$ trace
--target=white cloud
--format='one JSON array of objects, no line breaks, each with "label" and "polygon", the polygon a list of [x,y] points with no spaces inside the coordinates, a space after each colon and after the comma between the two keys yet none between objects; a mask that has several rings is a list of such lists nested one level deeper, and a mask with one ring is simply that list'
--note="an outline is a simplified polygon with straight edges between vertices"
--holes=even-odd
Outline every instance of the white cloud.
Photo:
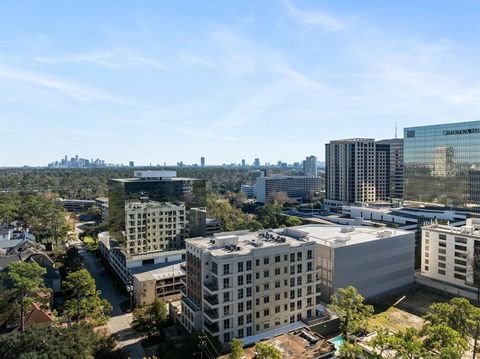
[{"label": "white cloud", "polygon": [[209,68],[213,69],[217,69],[217,65],[207,59],[206,59],[202,57],[190,54],[183,54],[179,55],[180,59],[190,64],[194,65],[198,65]]},{"label": "white cloud", "polygon": [[97,65],[114,70],[119,70],[143,67],[150,67],[164,71],[169,70],[168,66],[157,60],[140,55],[126,49],[116,48],[113,50],[97,50],[88,52],[53,56],[39,56],[35,57],[36,61],[51,65],[55,65],[63,63],[87,63]]},{"label": "white cloud", "polygon": [[345,28],[345,24],[340,20],[333,16],[324,12],[315,11],[311,10],[302,10],[296,7],[289,1],[285,0],[283,3],[288,12],[289,16],[307,25],[316,26],[320,26],[326,30],[333,31],[337,31],[341,30]]},{"label": "white cloud", "polygon": [[23,71],[10,68],[4,68],[0,67],[0,78],[7,80],[17,81],[49,89],[79,101],[85,102],[106,101],[117,103],[127,103],[127,101],[107,92],[92,87],[81,85],[72,81],[39,73],[28,71]]}]

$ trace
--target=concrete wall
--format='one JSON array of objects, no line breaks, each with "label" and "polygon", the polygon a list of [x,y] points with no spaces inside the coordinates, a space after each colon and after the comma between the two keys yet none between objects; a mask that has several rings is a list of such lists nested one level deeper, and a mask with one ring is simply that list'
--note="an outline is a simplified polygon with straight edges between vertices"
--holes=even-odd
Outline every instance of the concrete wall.
[{"label": "concrete wall", "polygon": [[334,291],[338,288],[342,288],[352,285],[357,288],[362,295],[367,299],[371,299],[414,285],[414,277],[415,239],[414,232],[401,236],[376,240],[361,244],[336,248],[334,256],[333,285],[332,290]]}]

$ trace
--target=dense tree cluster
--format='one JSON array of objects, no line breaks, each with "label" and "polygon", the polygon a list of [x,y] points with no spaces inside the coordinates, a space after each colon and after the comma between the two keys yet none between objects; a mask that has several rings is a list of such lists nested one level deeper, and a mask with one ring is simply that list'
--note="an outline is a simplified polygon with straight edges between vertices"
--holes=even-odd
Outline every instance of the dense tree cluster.
[{"label": "dense tree cluster", "polygon": [[[0,189],[14,191],[53,191],[63,198],[90,199],[108,195],[108,179],[113,178],[124,178],[134,176],[131,168],[119,168],[77,169],[0,169]],[[253,183],[254,179],[247,168],[205,167],[190,167],[186,168],[174,167],[151,167],[147,168],[135,168],[135,170],[159,170],[163,169],[176,170],[178,176],[204,179],[208,181],[211,191],[217,193],[238,192],[242,183]],[[283,169],[271,169],[271,173],[299,174],[297,170]]]},{"label": "dense tree cluster", "polygon": [[360,332],[367,329],[368,319],[373,315],[373,308],[363,303],[363,298],[354,287],[339,288],[331,299],[332,303],[329,308],[340,317],[341,331],[346,341],[339,351],[339,358],[358,358],[362,353],[364,357],[371,359],[380,359],[388,351],[395,352],[395,358],[406,359],[440,358],[445,359],[461,359],[469,346],[467,337],[472,337],[477,341],[478,333],[477,329],[480,324],[480,309],[472,305],[466,298],[454,298],[448,303],[436,303],[431,305],[424,318],[427,322],[419,329],[411,328],[395,333],[391,333],[385,328],[377,328],[377,335],[368,343],[377,353],[366,355],[356,342],[354,336]]},{"label": "dense tree cluster", "polygon": [[167,321],[168,317],[168,310],[165,303],[157,298],[153,304],[151,305],[140,308],[136,308],[133,313],[132,328],[138,332],[147,334],[149,339],[154,332],[160,332],[165,325]]},{"label": "dense tree cluster", "polygon": [[58,359],[69,358],[88,359],[93,358],[106,359],[119,357],[115,352],[115,342],[113,338],[108,338],[95,333],[91,325],[83,324],[79,325],[74,325],[68,328],[44,325],[34,326],[22,332],[14,331],[8,334],[0,336],[0,359]]},{"label": "dense tree cluster", "polygon": [[44,193],[22,192],[16,192],[0,193],[0,222],[10,222],[17,220],[27,229],[37,236],[37,240],[48,239],[52,239],[54,243],[58,243],[66,237],[67,233],[71,228],[67,219],[68,215],[61,203],[55,200],[56,195],[48,191]]}]

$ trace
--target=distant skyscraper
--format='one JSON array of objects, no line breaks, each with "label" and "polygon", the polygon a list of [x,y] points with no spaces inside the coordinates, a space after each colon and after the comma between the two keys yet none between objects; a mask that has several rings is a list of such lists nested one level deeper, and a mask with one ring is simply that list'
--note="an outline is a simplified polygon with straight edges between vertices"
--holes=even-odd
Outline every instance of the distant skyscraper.
[{"label": "distant skyscraper", "polygon": [[309,176],[317,176],[317,157],[313,156],[306,157],[306,158],[303,162],[303,171],[304,175]]},{"label": "distant skyscraper", "polygon": [[205,165],[205,157],[201,157],[201,161],[199,162],[201,162],[201,166],[204,167]]},{"label": "distant skyscraper", "polygon": [[260,167],[260,162],[259,158],[255,158],[254,162],[254,166],[256,167]]},{"label": "distant skyscraper", "polygon": [[241,161],[242,165],[242,167],[245,167],[246,166],[245,159],[242,159],[242,163]]},{"label": "distant skyscraper", "polygon": [[[396,138],[394,139],[381,140],[376,142],[377,156],[377,161],[379,156],[379,152],[382,147],[384,151],[387,151],[386,155],[390,157],[385,161],[386,171],[385,175],[386,189],[385,197],[388,199],[403,199],[404,175],[404,158],[403,160],[404,143],[403,139]],[[381,168],[381,163],[377,163],[377,169]]]},{"label": "distant skyscraper", "polygon": [[134,161],[130,161],[129,163],[129,167],[134,167]]}]

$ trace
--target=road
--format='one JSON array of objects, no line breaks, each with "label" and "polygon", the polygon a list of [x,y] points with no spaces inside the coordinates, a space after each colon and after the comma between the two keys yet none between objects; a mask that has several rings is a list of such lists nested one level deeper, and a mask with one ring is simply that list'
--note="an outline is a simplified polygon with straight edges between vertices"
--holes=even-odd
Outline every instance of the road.
[{"label": "road", "polygon": [[75,245],[78,249],[82,257],[86,268],[95,280],[98,289],[102,291],[102,296],[110,302],[113,307],[111,317],[107,324],[111,333],[117,340],[119,348],[122,348],[127,357],[133,359],[144,358],[146,355],[140,341],[142,337],[132,330],[130,326],[132,319],[131,313],[124,313],[121,308],[120,304],[128,299],[127,295],[118,290],[111,282],[111,277],[100,274],[101,265],[96,257],[89,251],[85,247],[81,241],[77,241],[73,243],[71,241],[69,245]]}]

